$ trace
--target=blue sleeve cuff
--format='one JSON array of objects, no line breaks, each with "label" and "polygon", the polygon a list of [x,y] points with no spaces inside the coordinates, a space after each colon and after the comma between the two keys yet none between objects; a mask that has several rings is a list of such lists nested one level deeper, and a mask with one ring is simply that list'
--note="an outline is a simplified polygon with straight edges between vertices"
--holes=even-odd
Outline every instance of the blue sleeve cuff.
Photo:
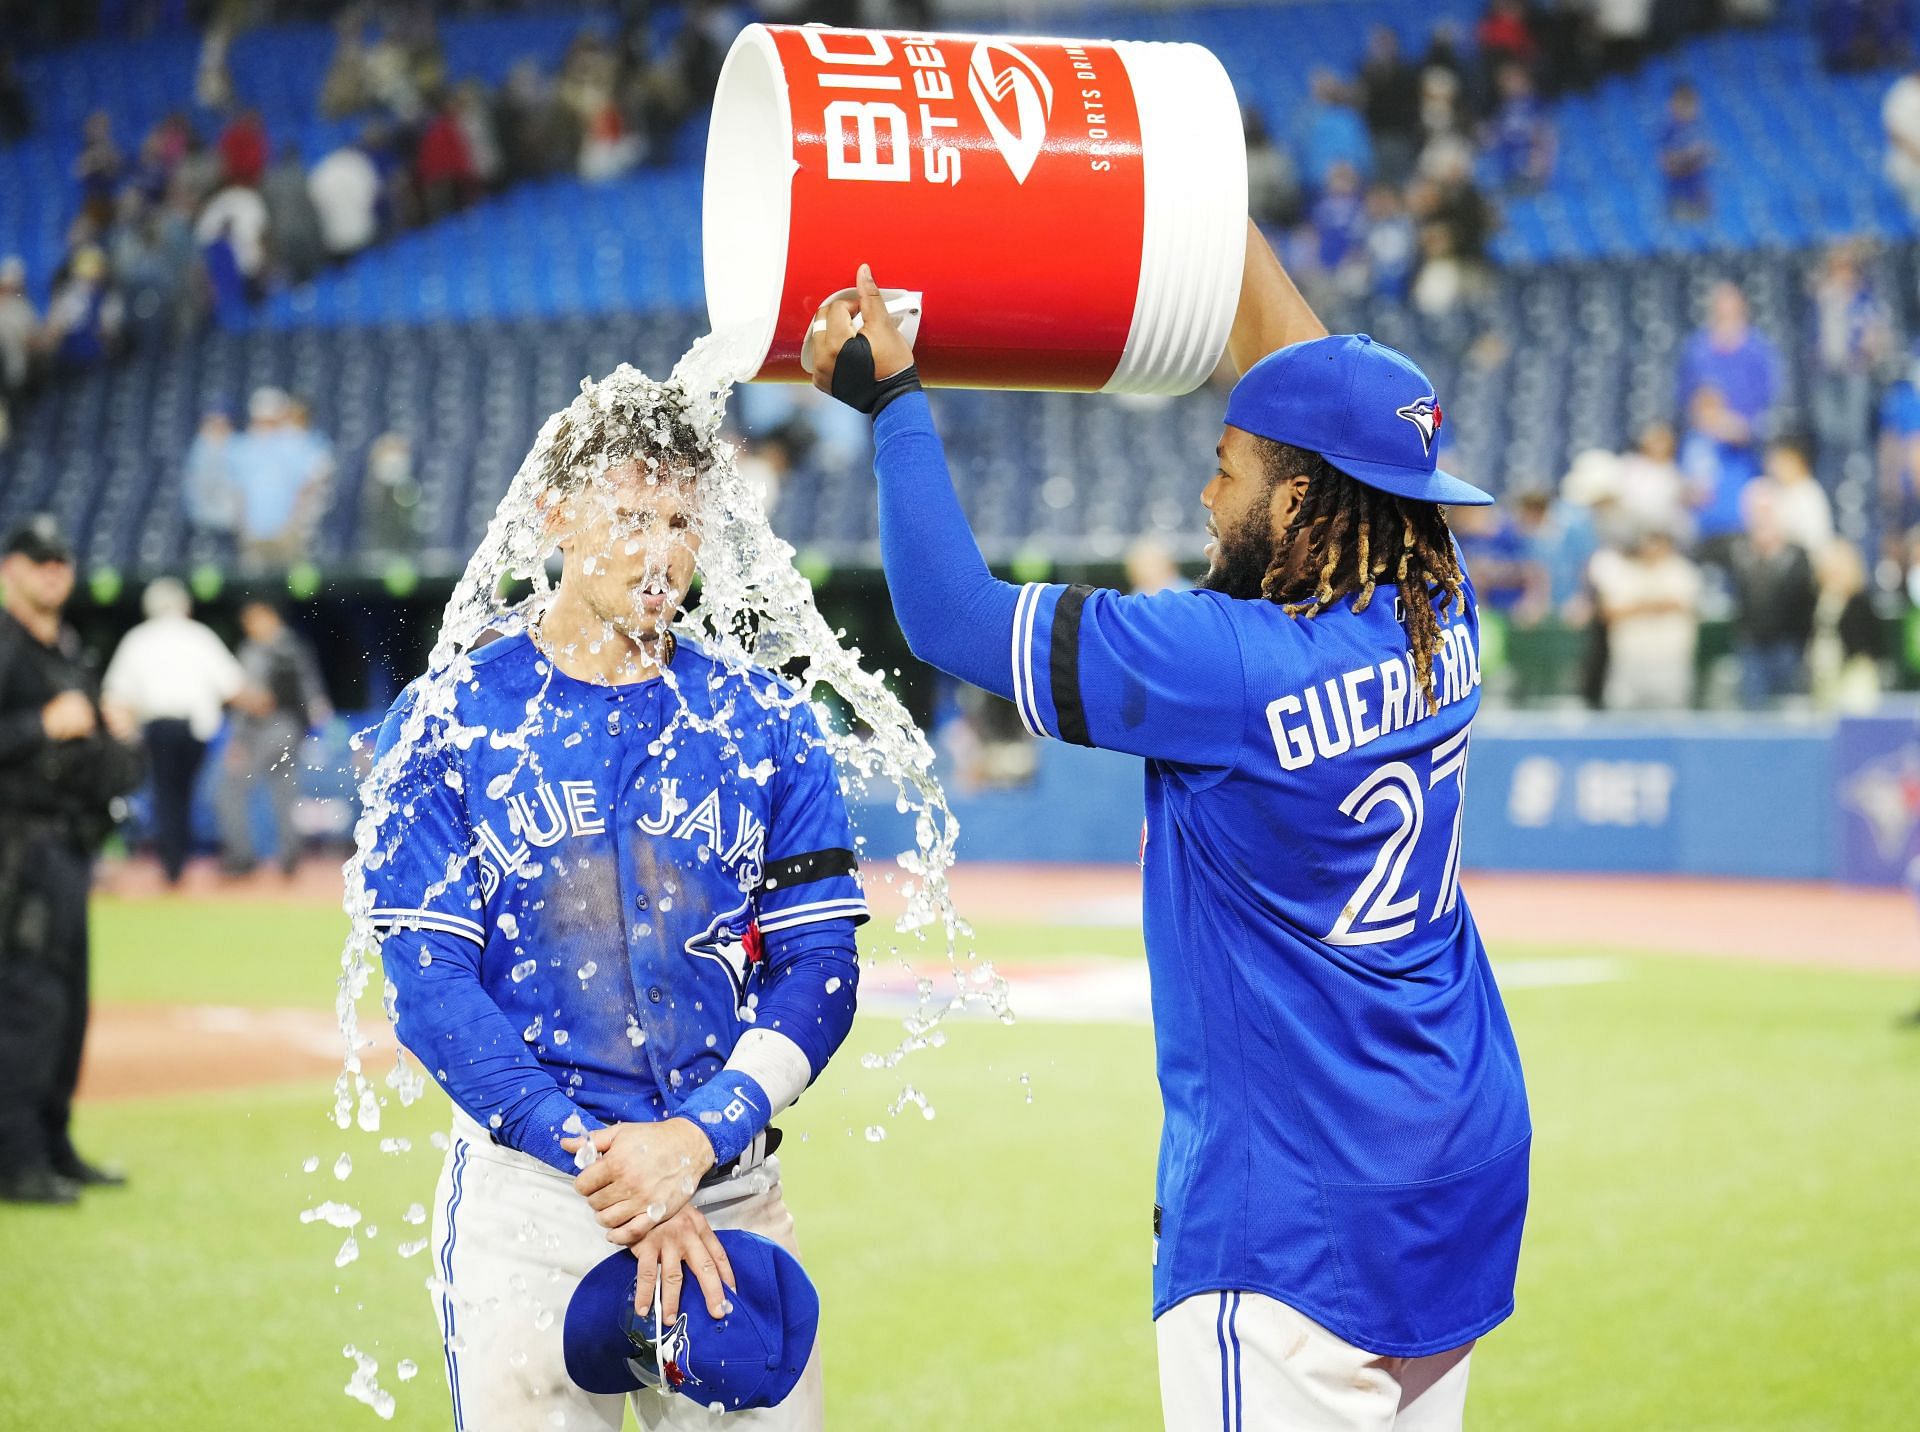
[{"label": "blue sleeve cuff", "polygon": [[771,1100],[757,1080],[737,1070],[724,1067],[684,1102],[676,1114],[694,1121],[708,1137],[714,1148],[716,1166],[728,1163],[741,1155],[759,1132],[766,1127],[772,1117]]},{"label": "blue sleeve cuff", "polygon": [[913,391],[905,394],[888,404],[874,420],[873,431],[876,451],[894,436],[917,432],[931,435],[936,433],[927,396],[924,391]]},{"label": "blue sleeve cuff", "polygon": [[560,1140],[574,1132],[566,1126],[576,1118],[584,1131],[590,1132],[604,1126],[602,1122],[578,1106],[562,1091],[555,1089],[540,1096],[528,1109],[494,1131],[496,1141],[541,1160],[571,1177],[579,1171],[574,1155],[560,1146]]}]

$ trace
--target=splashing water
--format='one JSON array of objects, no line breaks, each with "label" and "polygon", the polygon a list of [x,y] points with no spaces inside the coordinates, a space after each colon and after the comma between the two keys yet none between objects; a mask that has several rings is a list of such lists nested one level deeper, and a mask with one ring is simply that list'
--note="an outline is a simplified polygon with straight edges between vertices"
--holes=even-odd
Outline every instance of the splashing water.
[{"label": "splashing water", "polygon": [[[809,701],[831,691],[851,718],[845,727],[822,720],[823,737],[850,797],[894,787],[894,808],[913,816],[914,846],[896,856],[906,908],[896,926],[908,948],[927,945],[945,954],[950,978],[937,982],[916,971],[919,1000],[894,1048],[861,1056],[866,1066],[892,1068],[912,1052],[944,1043],[941,1020],[969,1005],[1011,1022],[1005,982],[969,946],[971,932],[954,907],[949,880],[959,828],[933,770],[935,752],[880,673],[863,668],[859,649],[845,646],[815,606],[810,584],[794,566],[794,549],[772,532],[759,495],[739,473],[732,449],[719,439],[726,400],[746,365],[739,340],[708,334],[678,362],[668,382],[688,400],[683,411],[717,456],[697,487],[699,598],[674,628],[731,671],[753,668],[780,673],[793,685],[792,697],[748,683],[761,701]],[[338,1128],[377,1132],[387,1099],[366,1072],[358,1009],[381,955],[370,879],[390,854],[409,814],[395,798],[404,769],[437,743],[488,742],[493,749],[516,752],[515,772],[535,762],[528,743],[539,714],[536,699],[515,731],[463,727],[455,715],[458,693],[475,680],[471,652],[488,629],[518,630],[543,611],[555,592],[546,567],[554,542],[545,498],[553,471],[584,472],[586,485],[604,484],[609,463],[569,446],[596,423],[622,423],[660,438],[666,431],[657,414],[664,387],[624,364],[547,420],[518,470],[444,610],[438,637],[393,747],[376,760],[364,781],[355,852],[347,864],[345,908],[351,922],[335,994],[345,1062],[335,1084],[333,1118]],[[666,749],[680,730],[728,739],[728,712],[701,718],[684,699],[649,749]],[[423,1095],[427,1078],[402,1052],[382,1082],[404,1107]],[[350,1350],[358,1365],[348,1393],[390,1418],[393,1399],[373,1382],[377,1365]],[[468,852],[449,852],[444,878],[423,894],[423,905],[461,879]],[[386,957],[431,961],[427,950],[396,932]],[[913,1105],[932,1118],[924,1097],[909,1086],[889,1112]],[[389,1020],[394,1015],[395,986],[383,979],[381,991]],[[502,595],[515,582],[529,584],[531,594],[513,603]],[[335,1266],[359,1255],[350,1230]],[[402,1259],[424,1251],[425,1239],[398,1244]],[[740,777],[764,783],[772,770],[742,767]],[[344,1181],[353,1164],[344,1152],[332,1172]],[[339,1226],[338,1204],[313,1216]],[[660,910],[671,909],[671,883],[657,897]],[[660,676],[677,693],[675,673],[663,666]],[[523,979],[535,962],[527,958],[512,976]],[[502,921],[502,933],[516,941],[521,932]],[[431,1144],[444,1151],[447,1137],[436,1131]],[[866,1137],[878,1142],[886,1132],[875,1124]],[[576,973],[584,983],[596,972],[588,965]],[[898,945],[893,955],[914,969]]]}]

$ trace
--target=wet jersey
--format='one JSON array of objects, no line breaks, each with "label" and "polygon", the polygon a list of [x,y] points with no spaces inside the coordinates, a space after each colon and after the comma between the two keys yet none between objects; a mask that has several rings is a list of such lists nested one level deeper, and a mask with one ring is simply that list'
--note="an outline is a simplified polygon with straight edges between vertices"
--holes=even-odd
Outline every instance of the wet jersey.
[{"label": "wet jersey", "polygon": [[1479,702],[1478,619],[1472,590],[1447,618],[1433,672],[1438,711],[1426,707],[1390,585],[1357,613],[1344,600],[1314,618],[1291,618],[1276,604],[1196,590],[1135,597],[1081,587],[993,582],[967,535],[922,396],[894,402],[876,422],[883,555],[900,620],[921,656],[1010,698],[1031,732],[1145,756],[1144,924],[1164,1118],[1157,1182],[1154,1314],[1203,1291],[1252,1290],[1284,1301],[1363,1349],[1413,1357],[1451,1349],[1485,1332],[1510,1313],[1527,1194],[1530,1123],[1515,1041],[1458,876],[1471,723]]},{"label": "wet jersey", "polygon": [[[851,929],[867,917],[839,778],[809,706],[769,675],[733,672],[682,641],[664,677],[615,687],[576,680],[552,665],[523,632],[480,646],[449,721],[434,723],[408,755],[365,872],[401,1040],[495,1139],[572,1171],[558,1140],[574,1115],[586,1126],[669,1117],[721,1069],[746,1029],[773,1029],[798,1045],[816,1076],[850,1023],[857,975]],[[417,693],[409,687],[383,725],[376,760],[397,742]]]}]

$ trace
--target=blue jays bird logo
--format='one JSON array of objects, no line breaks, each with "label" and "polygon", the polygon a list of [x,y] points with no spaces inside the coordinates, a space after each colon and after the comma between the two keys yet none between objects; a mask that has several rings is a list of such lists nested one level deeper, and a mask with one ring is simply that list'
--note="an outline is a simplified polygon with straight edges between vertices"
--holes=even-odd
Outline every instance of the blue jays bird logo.
[{"label": "blue jays bird logo", "polygon": [[751,913],[751,902],[743,902],[739,907],[715,917],[702,933],[687,940],[684,947],[689,955],[714,962],[726,971],[734,987],[736,1006],[744,1003],[748,981],[764,955],[760,933]]},{"label": "blue jays bird logo", "polygon": [[1430,454],[1435,437],[1442,425],[1443,414],[1434,396],[1429,395],[1415,400],[1396,409],[1396,416],[1410,423],[1420,434],[1423,444],[1423,452]]}]

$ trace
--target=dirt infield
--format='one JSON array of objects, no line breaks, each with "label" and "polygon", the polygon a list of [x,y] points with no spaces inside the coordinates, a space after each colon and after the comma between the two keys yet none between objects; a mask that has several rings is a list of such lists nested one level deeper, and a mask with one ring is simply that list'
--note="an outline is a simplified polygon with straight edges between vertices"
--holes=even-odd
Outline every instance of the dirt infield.
[{"label": "dirt infield", "polygon": [[[1464,886],[1479,924],[1498,957],[1503,946],[1592,951],[1666,953],[1873,971],[1910,971],[1920,980],[1920,920],[1904,892],[1828,885],[1599,876],[1551,876],[1479,872],[1467,874]],[[341,1065],[341,1047],[331,1012],[324,1009],[255,1009],[183,1005],[104,1005],[94,1012],[80,1094],[89,1100],[182,1094],[330,1077]],[[956,904],[969,919],[1129,926],[1138,920],[1139,874],[1133,867],[965,865],[953,873]],[[290,900],[338,902],[341,888],[338,864],[314,860],[290,880],[270,876],[225,883],[205,870],[193,871],[181,892],[165,892],[152,868],[133,862],[103,872],[102,888],[123,899],[214,899],[270,905]],[[885,918],[904,908],[898,885],[883,874],[868,881],[876,915]],[[383,1070],[391,1058],[391,1033],[376,1029],[377,1048],[366,1053],[370,1069]]]}]

